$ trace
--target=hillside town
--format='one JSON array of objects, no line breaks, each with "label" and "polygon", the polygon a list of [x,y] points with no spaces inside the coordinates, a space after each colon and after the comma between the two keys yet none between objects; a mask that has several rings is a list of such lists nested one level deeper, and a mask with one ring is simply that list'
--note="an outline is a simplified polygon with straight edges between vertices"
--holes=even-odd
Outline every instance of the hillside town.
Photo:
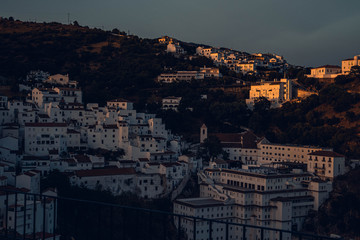
[{"label": "hillside town", "polygon": [[[318,210],[319,206],[327,199],[332,189],[332,182],[334,178],[346,172],[345,157],[326,147],[295,145],[271,143],[266,137],[256,136],[249,128],[240,133],[211,133],[204,123],[200,129],[199,141],[194,143],[187,142],[167,129],[161,118],[151,113],[136,112],[133,102],[120,98],[107,101],[105,106],[101,106],[97,103],[83,103],[83,94],[76,81],[71,80],[68,75],[53,75],[40,71],[33,71],[26,77],[26,81],[18,89],[30,92],[25,100],[9,99],[2,95],[0,99],[1,132],[0,145],[0,187],[21,192],[57,196],[57,189],[46,189],[41,191],[40,180],[55,171],[65,173],[72,185],[95,190],[105,190],[117,195],[130,192],[144,199],[170,198],[174,205],[174,213],[220,220],[288,230],[300,230],[305,218],[310,210]],[[7,210],[4,203],[0,209],[0,226],[7,222],[10,229],[17,229],[18,233],[31,234],[35,228],[40,233],[44,226],[34,220],[30,213],[41,216],[44,209],[55,209],[54,200],[45,202],[41,200],[21,198],[15,200],[15,196],[11,193],[10,206]],[[268,98],[277,108],[283,102],[292,99],[291,80],[283,79],[278,82],[264,83],[251,86],[249,104],[252,105],[260,97]],[[207,76],[220,78],[221,74],[216,70],[204,67],[198,72],[179,72],[171,76],[163,74],[159,76],[158,81],[169,83],[184,79],[203,79]],[[199,152],[211,135],[219,139],[222,148],[228,155],[227,160],[217,156],[206,163]],[[232,58],[232,67],[237,71],[245,58],[224,52],[198,48],[197,53],[209,57],[224,55],[230,57],[217,60],[221,64],[229,64]],[[197,176],[200,192],[199,198],[178,198],[191,176]],[[170,96],[162,100],[162,109],[176,111],[182,98]],[[278,56],[272,56],[266,66],[284,67],[286,63]],[[197,222],[195,228],[200,239],[206,239],[206,226],[201,222]],[[46,233],[52,233],[55,226],[51,216],[47,216],[45,223]],[[190,237],[194,229],[193,223],[182,219],[182,226]],[[29,215],[26,226],[21,225],[25,216],[16,213],[18,208],[27,208]],[[264,56],[259,56],[251,62],[253,71],[257,66],[264,65]],[[229,234],[235,238],[242,234],[241,229],[233,228]],[[250,240],[259,237],[259,232],[251,231],[246,233]],[[276,234],[264,232],[266,239],[277,239]],[[0,191],[0,202],[5,201],[5,195]],[[283,239],[291,239],[289,234]]]}]

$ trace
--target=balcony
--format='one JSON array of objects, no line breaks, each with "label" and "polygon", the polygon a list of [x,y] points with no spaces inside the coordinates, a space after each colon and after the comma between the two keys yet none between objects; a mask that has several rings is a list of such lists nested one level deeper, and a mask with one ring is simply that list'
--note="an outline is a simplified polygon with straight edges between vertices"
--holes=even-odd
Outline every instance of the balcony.
[{"label": "balcony", "polygon": [[[240,239],[247,240],[268,238],[282,240],[288,239],[325,240],[333,238],[286,230],[263,227],[225,221],[189,216],[154,210],[94,201],[27,193],[11,190],[0,190],[0,194],[5,198],[4,214],[3,225],[0,232],[0,239],[33,239],[56,240],[63,239],[90,240],[94,239],[103,240],[121,239],[132,240],[145,239],[143,240],[160,239],[166,240],[205,239],[214,240],[218,238],[226,240],[233,239]],[[25,205],[34,207],[18,207],[16,212],[11,212],[11,205],[17,206],[20,201]],[[29,226],[30,223],[31,228],[18,228],[18,226]],[[239,229],[238,234],[230,229]],[[204,225],[207,230],[199,232],[200,228],[204,230]],[[9,221],[10,212],[13,218]],[[21,216],[32,215],[26,218]],[[46,204],[51,203],[51,208]]]}]

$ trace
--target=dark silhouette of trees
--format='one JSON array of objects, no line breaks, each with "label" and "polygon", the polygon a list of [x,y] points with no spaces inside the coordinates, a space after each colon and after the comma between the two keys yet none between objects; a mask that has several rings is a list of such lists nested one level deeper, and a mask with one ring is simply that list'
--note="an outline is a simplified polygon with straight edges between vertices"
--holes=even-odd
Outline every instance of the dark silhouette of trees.
[{"label": "dark silhouette of trees", "polygon": [[346,238],[353,238],[360,235],[360,187],[358,183],[360,180],[360,168],[358,167],[345,174],[336,178],[333,184],[333,190],[330,195],[330,198],[322,205],[317,213],[315,212],[306,219],[304,226],[305,230],[325,235],[330,235],[331,233],[340,235]]},{"label": "dark silhouette of trees", "polygon": [[221,153],[222,155],[223,150],[219,139],[215,136],[210,135],[209,137],[205,139],[203,144],[202,145],[202,153],[205,158],[207,161],[216,159]]}]

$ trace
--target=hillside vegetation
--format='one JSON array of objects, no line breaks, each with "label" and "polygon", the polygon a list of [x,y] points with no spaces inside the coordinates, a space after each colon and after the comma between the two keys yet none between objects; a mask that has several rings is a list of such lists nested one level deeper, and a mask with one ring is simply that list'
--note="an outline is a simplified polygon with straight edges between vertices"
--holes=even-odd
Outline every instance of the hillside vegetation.
[{"label": "hillside vegetation", "polygon": [[318,212],[310,215],[305,224],[305,230],[316,233],[329,235],[331,233],[351,238],[360,236],[360,187],[359,183],[360,179],[360,167],[342,176],[339,176],[334,183],[334,189],[330,197],[320,208]]},{"label": "hillside vegetation", "polygon": [[212,62],[205,58],[199,58],[191,62],[180,58],[176,58],[164,52],[166,46],[157,44],[157,40],[143,39],[136,36],[128,36],[115,28],[112,32],[85,27],[55,23],[33,23],[0,19],[0,75],[11,79],[12,83],[16,83],[18,78],[26,76],[29,71],[38,69],[52,73],[69,73],[71,79],[78,81],[84,92],[85,102],[103,102],[112,98],[120,96],[130,98],[136,95],[143,89],[155,87],[154,79],[163,71],[164,66],[182,70],[191,70],[206,65],[211,66]]}]

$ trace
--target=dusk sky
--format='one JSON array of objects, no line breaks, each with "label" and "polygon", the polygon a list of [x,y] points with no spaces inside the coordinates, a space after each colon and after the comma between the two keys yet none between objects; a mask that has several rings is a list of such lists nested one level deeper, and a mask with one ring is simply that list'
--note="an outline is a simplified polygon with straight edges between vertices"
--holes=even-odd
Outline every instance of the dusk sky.
[{"label": "dusk sky", "polygon": [[111,30],[115,28],[124,31],[128,31],[141,37],[154,38],[166,35],[188,42],[202,43],[217,47],[226,47],[251,53],[275,53],[283,56],[292,64],[304,66],[317,66],[327,64],[341,65],[341,60],[360,54],[360,0],[354,0],[341,1],[337,0],[304,0],[300,1],[282,0],[186,0],[179,1],[167,0],[134,0],[130,1],[114,0],[64,0],[60,1],[48,0],[1,0],[0,9],[0,16],[7,17],[12,16],[16,19],[38,21],[36,22],[53,21],[67,23],[67,13],[69,13],[72,21],[77,20],[79,24]]}]

